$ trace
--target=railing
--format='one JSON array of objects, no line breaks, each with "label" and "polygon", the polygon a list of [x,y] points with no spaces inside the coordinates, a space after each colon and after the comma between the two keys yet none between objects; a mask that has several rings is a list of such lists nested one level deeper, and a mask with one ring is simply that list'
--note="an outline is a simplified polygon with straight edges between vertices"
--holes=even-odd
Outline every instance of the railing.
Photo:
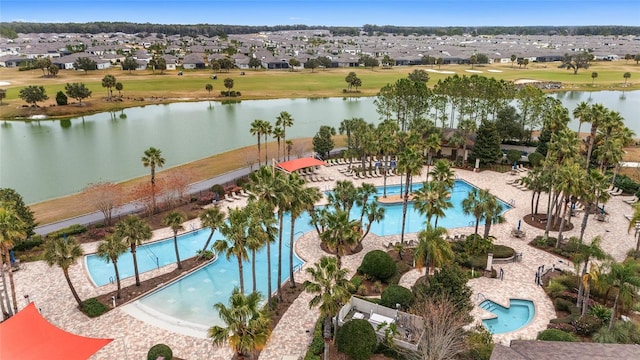
[{"label": "railing", "polygon": [[516,206],[516,202],[515,199],[511,199],[508,201],[509,205],[512,205],[510,206],[514,207]]},{"label": "railing", "polygon": [[[483,301],[487,300],[487,299],[484,294],[480,293],[479,292],[476,296],[476,302],[479,303]],[[480,300],[480,301],[477,300],[481,299]]]},{"label": "railing", "polygon": [[294,268],[294,272],[298,272],[301,271],[303,264],[297,264],[299,265],[295,265]]}]

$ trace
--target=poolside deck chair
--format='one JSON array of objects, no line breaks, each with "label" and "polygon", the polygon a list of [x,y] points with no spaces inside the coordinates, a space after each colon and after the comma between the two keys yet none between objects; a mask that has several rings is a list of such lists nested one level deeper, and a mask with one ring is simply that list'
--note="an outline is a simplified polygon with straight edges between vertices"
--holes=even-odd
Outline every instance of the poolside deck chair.
[{"label": "poolside deck chair", "polygon": [[228,195],[230,194],[225,193],[224,196],[224,200],[226,200],[228,202],[232,202],[235,200]]},{"label": "poolside deck chair", "polygon": [[249,193],[244,189],[242,189],[241,191],[240,189],[239,195],[243,197],[249,197]]},{"label": "poolside deck chair", "polygon": [[618,188],[614,188],[614,189],[615,190],[608,193],[612,195],[613,196],[617,196],[622,194],[623,192],[623,190]]},{"label": "poolside deck chair", "polygon": [[635,203],[639,200],[637,196],[635,195],[634,194],[633,198],[627,199],[622,200],[630,205]]},{"label": "poolside deck chair", "polygon": [[243,199],[241,198],[243,197],[239,196],[235,191],[231,193],[231,197],[237,200]]}]

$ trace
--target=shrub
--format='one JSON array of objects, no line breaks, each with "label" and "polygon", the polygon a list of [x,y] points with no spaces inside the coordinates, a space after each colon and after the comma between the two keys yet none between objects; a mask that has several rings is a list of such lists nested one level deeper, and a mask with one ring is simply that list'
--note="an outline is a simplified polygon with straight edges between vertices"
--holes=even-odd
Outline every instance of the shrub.
[{"label": "shrub", "polygon": [[560,330],[566,332],[571,333],[575,332],[575,327],[572,325],[568,323],[554,323],[552,322],[547,325],[548,330],[549,329],[553,329]]},{"label": "shrub", "polygon": [[576,307],[575,306],[571,301],[561,298],[556,298],[554,302],[554,306],[557,311],[561,311],[569,313],[572,313],[572,307]]},{"label": "shrub", "polygon": [[403,274],[407,272],[413,268],[405,262],[399,262],[395,264],[397,269],[393,276],[387,279],[386,283],[389,284],[398,284]]},{"label": "shrub", "polygon": [[82,311],[88,316],[92,318],[97,317],[109,311],[109,307],[106,305],[98,301],[97,298],[91,298],[82,302]]},{"label": "shrub", "polygon": [[538,152],[533,152],[528,155],[528,159],[530,163],[533,167],[539,166],[544,158],[544,157],[545,156]]},{"label": "shrub", "polygon": [[494,347],[493,339],[491,333],[482,325],[475,326],[475,328],[468,332],[467,343],[469,350],[464,358],[482,360],[487,360],[491,358],[491,354]]},{"label": "shrub", "polygon": [[363,280],[361,276],[354,276],[351,280],[351,282],[353,285],[352,289],[355,289],[351,292],[353,293],[353,291],[359,291],[360,288],[363,284]]},{"label": "shrub", "polygon": [[572,334],[568,333],[564,331],[553,329],[547,329],[539,333],[536,340],[553,341],[576,342],[579,340]]},{"label": "shrub", "polygon": [[372,326],[368,321],[361,319],[355,319],[346,323],[338,330],[336,339],[338,351],[348,355],[355,360],[365,360],[370,358],[377,346],[377,340],[374,328]]},{"label": "shrub", "polygon": [[215,253],[213,251],[209,250],[204,250],[200,249],[196,251],[196,253],[198,258],[206,260],[210,260],[214,258],[215,257]]},{"label": "shrub", "polygon": [[612,309],[599,304],[594,304],[590,309],[588,313],[588,314],[596,317],[600,319],[603,323],[607,323],[610,321],[612,314]]},{"label": "shrub", "polygon": [[558,296],[562,293],[566,291],[567,291],[567,287],[556,279],[550,279],[549,283],[545,289],[546,293],[552,298],[554,298]]},{"label": "shrub", "polygon": [[465,249],[469,254],[474,255],[486,254],[494,248],[493,242],[491,237],[485,239],[479,235],[473,234],[466,237],[464,244]]},{"label": "shrub", "polygon": [[358,267],[358,272],[372,278],[384,281],[388,279],[396,273],[397,267],[390,255],[381,250],[373,250],[365,255],[359,268]]},{"label": "shrub", "polygon": [[396,304],[400,304],[403,309],[407,309],[411,307],[414,301],[414,296],[410,289],[408,289],[399,285],[390,285],[381,293],[381,305],[394,309],[396,308]]},{"label": "shrub", "polygon": [[14,251],[24,251],[29,250],[35,247],[39,246],[43,243],[43,239],[42,236],[36,234],[24,241],[18,242],[13,248]]},{"label": "shrub", "polygon": [[583,336],[590,336],[602,326],[602,321],[598,317],[590,315],[582,316],[573,322],[574,327],[577,334]]},{"label": "shrub", "polygon": [[320,360],[320,355],[323,354],[324,348],[324,341],[322,331],[323,318],[320,318],[316,323],[313,334],[313,338],[304,358],[306,360]]},{"label": "shrub", "polygon": [[520,160],[521,158],[521,153],[519,150],[511,149],[507,151],[506,155],[507,161],[508,159],[509,164],[511,164]]},{"label": "shrub", "polygon": [[494,245],[493,248],[493,257],[496,258],[507,258],[511,257],[515,255],[515,250],[512,248],[508,246],[502,245]]},{"label": "shrub", "polygon": [[111,233],[108,228],[96,228],[89,230],[89,237],[94,240],[98,240],[104,238]]},{"label": "shrub", "polygon": [[59,230],[58,230],[48,234],[47,237],[51,239],[54,239],[59,238],[65,236],[69,236],[83,233],[87,231],[87,228],[84,226],[79,224],[75,224]]},{"label": "shrub", "polygon": [[67,105],[68,103],[68,98],[64,92],[62,91],[58,91],[56,95],[56,101],[57,105],[62,106]]},{"label": "shrub", "polygon": [[224,188],[223,186],[219,184],[214,184],[216,185],[211,186],[210,190],[212,193],[216,193],[220,196],[223,196],[225,193]]},{"label": "shrub", "polygon": [[173,354],[171,348],[168,346],[164,344],[157,344],[150,348],[147,355],[147,360],[155,360],[159,357],[162,356],[166,360],[170,360],[173,358]]}]

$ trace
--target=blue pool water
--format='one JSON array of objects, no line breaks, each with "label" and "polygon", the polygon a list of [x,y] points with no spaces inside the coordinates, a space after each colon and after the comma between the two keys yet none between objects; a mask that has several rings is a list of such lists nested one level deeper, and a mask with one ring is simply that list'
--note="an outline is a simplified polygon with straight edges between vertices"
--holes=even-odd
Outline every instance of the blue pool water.
[{"label": "blue pool water", "polygon": [[535,307],[532,301],[519,299],[510,299],[510,305],[508,309],[490,300],[483,301],[479,306],[484,309],[491,312],[497,316],[490,319],[482,320],[483,324],[491,334],[499,334],[514,331],[521,328],[529,323],[533,318],[535,314]]},{"label": "blue pool water", "polygon": [[[141,303],[169,316],[198,324],[210,326],[219,322],[212,305],[218,302],[226,303],[234,287],[239,285],[238,266],[235,258],[227,260],[224,256],[220,256],[216,261],[180,280],[141,299]],[[175,262],[173,238],[163,240],[137,247],[138,268],[141,273]],[[461,203],[473,186],[463,181],[457,180],[452,191],[451,201],[454,206],[446,211],[445,217],[438,219],[438,225],[448,228],[472,226],[475,222],[475,217],[462,214]],[[386,205],[384,222],[372,224],[371,232],[381,236],[400,234],[402,223],[402,203]],[[107,284],[116,278],[112,265],[94,255],[87,255],[85,259],[88,271],[95,284],[100,286]],[[210,233],[206,228],[198,231],[177,237],[181,259],[195,256],[197,250],[201,249]],[[266,266],[266,248],[256,254],[257,288],[263,295],[267,295]],[[290,216],[286,213],[283,225],[283,281],[288,278],[289,260],[289,252]],[[421,215],[409,204],[407,214],[406,233],[418,232],[424,228],[425,217]],[[119,258],[118,263],[121,278],[134,276],[132,255],[127,252]],[[305,213],[297,219],[295,229],[295,240],[303,233],[316,230],[311,224],[309,215]],[[277,243],[271,246],[272,290],[275,290],[277,273]],[[245,290],[252,291],[251,262],[244,262],[243,267]],[[387,186],[387,194],[397,194],[401,191],[399,185]],[[223,237],[217,230],[212,239],[212,243]],[[294,267],[299,265],[303,262],[294,256]],[[353,217],[359,214],[360,208],[353,208]],[[381,197],[383,190],[381,186],[377,191]],[[503,203],[503,209],[507,210],[509,206]],[[414,189],[420,188],[421,184],[415,184]]]}]

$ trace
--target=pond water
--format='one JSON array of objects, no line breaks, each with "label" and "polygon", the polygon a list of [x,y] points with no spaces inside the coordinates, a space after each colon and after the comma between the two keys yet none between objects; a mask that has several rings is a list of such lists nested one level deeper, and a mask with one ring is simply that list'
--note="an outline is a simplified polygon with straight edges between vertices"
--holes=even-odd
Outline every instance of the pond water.
[{"label": "pond water", "polygon": [[[0,125],[0,187],[15,188],[29,204],[75,193],[82,190],[87,184],[98,181],[121,181],[148,174],[148,169],[143,167],[140,160],[144,150],[152,146],[161,149],[166,162],[164,169],[256,143],[256,138],[249,133],[250,123],[257,118],[273,122],[281,111],[288,111],[294,117],[294,126],[286,130],[288,139],[313,136],[322,124],[337,128],[344,119],[359,117],[373,123],[379,122],[372,97],[364,98],[283,99],[243,101],[239,103],[225,104],[214,102],[198,102],[148,106],[126,109],[122,112],[108,112],[61,121],[46,120],[18,121],[3,121]],[[640,91],[626,92],[624,96],[619,91],[603,91],[591,93],[572,91],[554,94],[571,110],[581,101],[600,103],[621,113],[630,128],[640,135],[640,124],[637,111],[640,106]],[[577,130],[577,121],[571,126]]]}]

